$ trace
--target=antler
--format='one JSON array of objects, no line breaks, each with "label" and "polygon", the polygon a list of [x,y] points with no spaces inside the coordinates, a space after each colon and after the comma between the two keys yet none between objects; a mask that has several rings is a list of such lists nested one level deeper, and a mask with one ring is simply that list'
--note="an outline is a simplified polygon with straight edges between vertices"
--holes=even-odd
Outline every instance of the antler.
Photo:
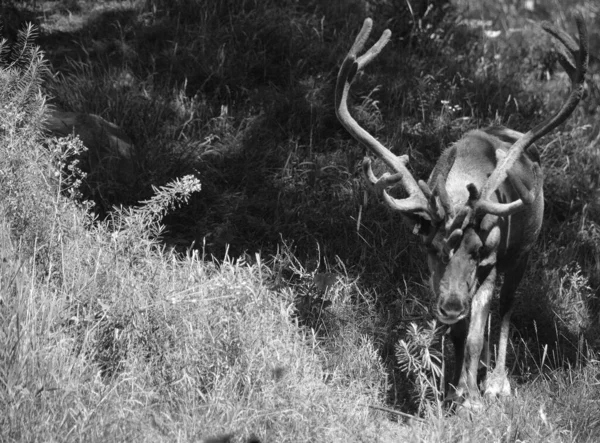
[{"label": "antler", "polygon": [[[386,29],[378,41],[364,54],[357,58],[358,54],[363,48],[371,32],[373,21],[368,17],[364,22],[361,30],[343,62],[338,75],[336,87],[336,114],[339,120],[352,136],[374,154],[382,159],[396,174],[386,173],[378,179],[374,174],[371,167],[371,160],[366,156],[363,162],[363,171],[368,181],[378,193],[382,193],[385,201],[392,209],[420,215],[431,220],[439,216],[430,209],[429,200],[423,192],[422,187],[427,185],[423,182],[418,183],[406,167],[408,160],[408,155],[396,156],[359,125],[349,112],[347,102],[350,87],[358,72],[362,71],[364,67],[374,59],[388,42],[392,32]],[[395,199],[387,193],[386,188],[400,182],[410,196],[403,199]]]},{"label": "antler", "polygon": [[[575,15],[579,36],[579,47],[571,37],[551,24],[547,23],[542,24],[543,29],[563,44],[558,46],[561,64],[571,79],[572,85],[572,90],[567,100],[558,112],[533,128],[514,143],[506,154],[500,151],[496,152],[499,159],[497,166],[481,190],[480,197],[472,203],[474,208],[481,213],[487,213],[500,216],[505,216],[517,212],[534,200],[541,185],[542,177],[539,165],[535,163],[534,170],[536,181],[532,190],[528,191],[521,181],[511,174],[510,170],[514,164],[533,143],[563,123],[572,113],[583,96],[585,75],[587,71],[589,54],[587,30],[581,14]],[[507,177],[520,195],[520,200],[505,204],[491,201],[490,198],[500,185]]]}]

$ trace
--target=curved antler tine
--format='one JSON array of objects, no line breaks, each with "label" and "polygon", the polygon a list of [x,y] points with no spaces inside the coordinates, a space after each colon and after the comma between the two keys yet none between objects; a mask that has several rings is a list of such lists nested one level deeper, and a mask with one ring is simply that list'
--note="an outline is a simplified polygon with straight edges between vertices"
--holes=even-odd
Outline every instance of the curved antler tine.
[{"label": "curved antler tine", "polygon": [[446,217],[453,217],[454,213],[448,193],[444,183],[438,183],[437,190],[442,208]]},{"label": "curved antler tine", "polygon": [[422,195],[417,194],[413,194],[406,198],[402,199],[397,199],[390,196],[388,192],[384,188],[383,193],[383,197],[385,202],[391,209],[396,211],[418,215],[428,220],[432,220],[435,218],[431,212],[427,201],[422,199]]},{"label": "curved antler tine", "polygon": [[353,44],[351,48],[348,52],[346,58],[356,58],[359,52],[363,49],[366,42],[371,32],[373,23],[372,19],[366,18],[363,23],[363,25]]},{"label": "curved antler tine", "polygon": [[420,188],[427,200],[431,201],[434,197],[432,192],[427,183],[422,180],[419,180],[418,183],[419,188]]},{"label": "curved antler tine", "polygon": [[459,229],[462,230],[468,225],[473,209],[468,205],[462,207],[458,213],[452,220],[448,220],[446,227],[446,231],[451,233]]},{"label": "curved antler tine", "polygon": [[491,211],[490,213],[501,216],[509,215],[522,209],[523,200],[504,204],[489,201],[492,195],[504,180],[508,177],[508,173],[516,161],[520,158],[524,151],[536,141],[560,125],[572,114],[584,94],[584,81],[588,65],[589,52],[587,30],[581,14],[577,14],[576,18],[579,35],[579,45],[577,49],[573,40],[551,25],[545,25],[544,29],[557,39],[571,54],[576,63],[575,72],[568,73],[572,82],[572,89],[568,98],[559,111],[526,133],[513,144],[504,158],[498,162],[497,166],[488,179],[481,192],[481,199],[477,203],[477,211]]},{"label": "curved antler tine", "polygon": [[535,197],[535,193],[531,193],[527,188],[519,177],[511,171],[508,171],[507,175],[509,180],[519,195],[523,205],[530,205],[534,201]]},{"label": "curved antler tine", "polygon": [[569,77],[573,82],[576,82],[577,70],[577,62],[574,57],[573,53],[567,51],[565,47],[559,45],[555,45],[556,47],[559,62]]},{"label": "curved antler tine", "polygon": [[378,178],[375,175],[372,170],[372,162],[369,157],[365,157],[362,164],[363,173],[367,181],[374,190],[377,195],[383,195],[385,201],[392,210],[395,210],[423,215],[425,213],[428,220],[433,219],[428,200],[422,192],[417,192],[410,186],[404,186],[407,190],[411,189],[413,192],[409,193],[409,197],[402,199],[397,199],[390,196],[386,190],[400,182],[404,182],[404,177],[402,173],[391,174],[387,173]]},{"label": "curved antler tine", "polygon": [[540,165],[537,163],[532,163],[533,173],[535,178],[534,187],[529,191],[518,175],[509,170],[507,174],[508,178],[515,189],[524,205],[531,205],[539,193],[543,182],[543,174]]},{"label": "curved antler tine", "polygon": [[362,163],[363,174],[367,181],[378,195],[385,189],[395,185],[402,180],[401,175],[397,174],[392,175],[386,172],[381,177],[377,178],[373,172],[372,167],[372,161],[369,157],[365,156]]},{"label": "curved antler tine", "polygon": [[371,185],[375,190],[379,180],[373,172],[372,167],[372,162],[369,157],[365,156],[362,163],[363,176],[366,178],[367,183]]},{"label": "curved antler tine", "polygon": [[387,28],[382,34],[379,40],[364,54],[358,58],[357,62],[359,65],[359,69],[363,68],[371,62],[381,51],[389,41],[391,36],[391,31]]},{"label": "curved antler tine", "polygon": [[[526,163],[531,167],[536,181],[531,191],[524,184],[518,174],[514,173],[511,169],[507,171],[507,177],[517,192],[520,198],[525,205],[529,205],[534,201],[541,186],[543,177],[540,165],[538,163],[525,158]],[[502,161],[506,155],[506,154],[501,148],[496,151],[496,157],[498,162]]]},{"label": "curved antler tine", "polygon": [[445,216],[452,218],[454,215],[454,211],[446,188],[446,184],[449,173],[454,164],[456,156],[456,146],[451,146],[448,151],[448,157],[446,162],[438,162],[432,174],[432,183],[436,192],[439,197]]},{"label": "curved antler tine", "polygon": [[508,203],[503,203],[480,199],[475,203],[475,208],[479,213],[488,214],[499,216],[508,216],[520,211],[527,205],[531,204],[539,194],[543,181],[543,176],[541,168],[538,163],[532,163],[533,172],[535,177],[534,187],[530,191],[519,178],[510,171],[507,172],[508,178],[520,197],[518,200]]},{"label": "curved antler tine", "polygon": [[483,200],[478,203],[476,208],[480,213],[487,214],[491,214],[503,217],[511,215],[522,210],[524,206],[523,202],[519,200],[508,203],[503,203],[495,202],[488,200]]},{"label": "curved antler tine", "polygon": [[444,208],[439,206],[436,199],[436,195],[432,192],[427,183],[422,180],[418,180],[418,185],[428,202],[429,211],[433,221],[440,222],[444,220],[446,212],[445,212]]},{"label": "curved antler tine", "polygon": [[[545,21],[540,25],[544,30],[558,40],[565,46],[567,50],[573,54],[577,52],[579,48],[577,44],[572,37],[562,30],[558,28],[553,24]],[[579,27],[579,22],[577,22],[577,23]]]},{"label": "curved antler tine", "polygon": [[[575,18],[578,29],[579,39],[579,46],[571,36],[551,23],[545,22],[541,25],[543,29],[559,41],[562,45],[557,45],[557,49],[560,57],[559,61],[573,82],[577,83],[582,81],[587,69],[589,46],[587,30],[581,13],[576,13]],[[576,67],[585,64],[583,74]],[[577,78],[578,74],[582,78]]]},{"label": "curved antler tine", "polygon": [[578,56],[576,58],[577,62],[582,68],[580,71],[578,68],[579,75],[574,81],[577,83],[584,83],[585,79],[585,75],[587,72],[589,60],[589,42],[587,29],[582,15],[579,11],[575,16],[575,18],[578,29],[580,48],[577,54]]}]

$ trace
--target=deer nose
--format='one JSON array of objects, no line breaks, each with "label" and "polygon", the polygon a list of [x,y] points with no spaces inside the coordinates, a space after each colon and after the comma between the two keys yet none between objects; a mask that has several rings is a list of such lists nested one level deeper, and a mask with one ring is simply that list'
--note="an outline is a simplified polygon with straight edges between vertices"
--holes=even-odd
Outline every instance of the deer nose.
[{"label": "deer nose", "polygon": [[457,296],[451,296],[444,300],[440,300],[438,304],[438,319],[442,322],[448,324],[452,324],[465,317],[467,312],[467,307],[463,301]]}]

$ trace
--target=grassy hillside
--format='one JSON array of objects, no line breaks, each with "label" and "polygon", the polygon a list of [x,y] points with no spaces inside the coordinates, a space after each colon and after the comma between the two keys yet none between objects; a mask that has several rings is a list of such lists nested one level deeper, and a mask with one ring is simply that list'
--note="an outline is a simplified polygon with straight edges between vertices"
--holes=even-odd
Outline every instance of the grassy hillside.
[{"label": "grassy hillside", "polygon": [[[522,2],[421,0],[412,2],[349,0],[224,0],[62,1],[3,3],[2,13],[9,52],[2,52],[1,69],[0,242],[0,441],[292,441],[594,441],[600,428],[598,377],[600,266],[600,59],[600,8],[591,0]],[[374,36],[390,27],[393,40],[353,87],[352,113],[395,153],[409,153],[414,174],[425,179],[443,149],[470,129],[499,123],[524,132],[556,110],[568,92],[568,78],[561,72],[550,38],[534,23],[547,19],[574,33],[573,9],[583,11],[590,35],[591,63],[586,97],[569,121],[538,144],[545,169],[545,226],[520,289],[509,353],[513,398],[489,402],[470,418],[449,414],[440,401],[447,367],[441,361],[452,352],[443,330],[432,319],[423,249],[399,218],[365,190],[358,167],[365,153],[334,118],[333,93],[337,70],[366,16],[375,19]],[[46,141],[41,124],[49,107],[97,114],[121,126],[135,143],[135,179],[115,183],[108,171],[96,170],[83,177],[69,163],[82,148],[76,140]],[[17,34],[23,20],[34,21],[40,34]]]}]

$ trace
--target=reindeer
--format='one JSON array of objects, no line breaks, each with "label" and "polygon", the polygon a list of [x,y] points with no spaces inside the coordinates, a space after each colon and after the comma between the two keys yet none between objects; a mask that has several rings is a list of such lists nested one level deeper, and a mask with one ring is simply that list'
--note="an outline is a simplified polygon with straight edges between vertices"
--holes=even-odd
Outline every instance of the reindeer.
[{"label": "reindeer", "polygon": [[[477,370],[484,342],[485,328],[497,275],[503,273],[504,281],[500,291],[500,333],[495,367],[482,384],[485,396],[509,396],[511,391],[505,366],[510,320],[515,292],[524,274],[529,254],[541,230],[544,206],[542,173],[539,159],[531,145],[564,122],[572,113],[582,97],[588,61],[588,44],[587,31],[582,18],[579,14],[576,18],[579,36],[579,46],[569,35],[550,24],[542,24],[543,29],[558,40],[559,60],[572,81],[572,91],[560,110],[525,134],[501,126],[470,131],[442,153],[427,182],[416,180],[407,168],[408,156],[394,154],[359,125],[349,112],[347,103],[350,87],[357,74],[380,53],[391,37],[391,31],[385,30],[380,38],[366,53],[359,57],[372,29],[372,19],[367,19],[341,66],[336,83],[336,113],[339,120],[352,136],[386,164],[393,172],[376,177],[372,170],[370,157],[365,157],[362,167],[367,183],[393,211],[398,211],[426,246],[431,288],[436,298],[435,313],[440,322],[450,326],[450,336],[454,346],[456,367],[446,400],[465,405],[477,405],[480,401],[477,379]],[[393,198],[387,190],[400,183],[408,195],[404,198]]]}]

